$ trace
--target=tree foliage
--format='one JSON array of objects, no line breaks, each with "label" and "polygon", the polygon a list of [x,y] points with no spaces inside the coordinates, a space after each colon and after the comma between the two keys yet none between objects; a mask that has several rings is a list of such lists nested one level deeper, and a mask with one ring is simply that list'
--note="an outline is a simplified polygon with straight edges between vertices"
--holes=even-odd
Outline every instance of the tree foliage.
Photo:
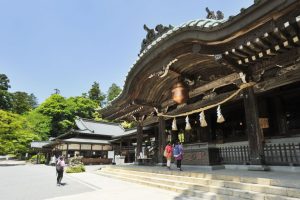
[{"label": "tree foliage", "polygon": [[34,94],[30,94],[30,95],[25,92],[22,92],[18,91],[13,93],[12,94],[12,111],[16,113],[21,114],[29,111],[33,109],[37,106],[36,97],[35,98]]},{"label": "tree foliage", "polygon": [[5,110],[11,110],[12,108],[12,94],[5,90],[0,90],[0,109]]},{"label": "tree foliage", "polygon": [[49,125],[49,121],[46,117],[39,114],[32,113],[25,116],[19,115],[8,111],[0,110],[0,154],[13,154],[18,155],[23,154],[29,150],[30,146],[30,142],[39,140],[46,139]]},{"label": "tree foliage", "polygon": [[135,126],[134,122],[130,122],[124,121],[121,123],[121,126],[125,129],[129,129],[135,127]]},{"label": "tree foliage", "polygon": [[55,137],[59,135],[64,133],[73,127],[75,118],[77,116],[84,118],[92,118],[95,108],[97,108],[97,103],[87,98],[81,97],[71,97],[67,99],[62,96],[58,94],[53,94],[40,105],[37,109],[38,112],[50,117],[51,119],[51,136]]},{"label": "tree foliage", "polygon": [[121,88],[114,83],[113,83],[108,90],[107,97],[107,102],[110,102],[111,101],[119,95],[122,90]]},{"label": "tree foliage", "polygon": [[0,109],[7,110],[11,110],[12,105],[11,100],[12,102],[12,96],[8,91],[8,90],[10,87],[9,82],[10,82],[8,78],[5,74],[0,74]]},{"label": "tree foliage", "polygon": [[94,82],[91,89],[89,90],[88,95],[89,98],[94,101],[101,107],[103,106],[105,102],[104,103],[105,98],[105,94],[101,92],[99,84],[100,83]]},{"label": "tree foliage", "polygon": [[0,90],[3,90],[8,91],[8,90],[10,87],[9,82],[10,82],[8,78],[5,74],[0,74]]}]

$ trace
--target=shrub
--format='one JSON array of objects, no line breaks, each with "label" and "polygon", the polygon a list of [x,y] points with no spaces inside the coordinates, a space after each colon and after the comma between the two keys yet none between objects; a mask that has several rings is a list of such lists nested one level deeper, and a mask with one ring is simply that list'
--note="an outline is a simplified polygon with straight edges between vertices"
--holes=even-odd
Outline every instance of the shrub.
[{"label": "shrub", "polygon": [[69,165],[73,166],[82,165],[83,165],[82,161],[80,160],[82,160],[82,156],[76,156],[78,157],[73,157],[69,159]]},{"label": "shrub", "polygon": [[[46,155],[40,154],[39,156],[39,160],[40,160],[39,164],[45,164],[46,159],[45,156]],[[34,155],[29,159],[31,163],[36,164],[37,162],[37,155]]]},{"label": "shrub", "polygon": [[85,172],[85,166],[81,164],[80,165],[70,166],[66,169],[66,173],[78,173]]}]

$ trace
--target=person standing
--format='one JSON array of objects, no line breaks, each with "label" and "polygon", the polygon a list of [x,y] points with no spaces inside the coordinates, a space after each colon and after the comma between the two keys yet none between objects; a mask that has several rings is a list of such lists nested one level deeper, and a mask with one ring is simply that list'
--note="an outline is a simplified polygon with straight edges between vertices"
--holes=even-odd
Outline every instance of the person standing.
[{"label": "person standing", "polygon": [[62,185],[61,183],[63,176],[64,169],[65,165],[64,157],[62,156],[60,156],[56,164],[57,178],[57,184],[58,186]]},{"label": "person standing", "polygon": [[172,153],[173,149],[171,144],[172,143],[168,142],[165,148],[164,155],[166,157],[167,161],[167,165],[168,169],[171,169],[171,163]]},{"label": "person standing", "polygon": [[174,148],[174,157],[176,161],[177,165],[177,169],[181,171],[182,171],[181,164],[183,157],[183,147],[182,143],[178,142],[177,142]]}]

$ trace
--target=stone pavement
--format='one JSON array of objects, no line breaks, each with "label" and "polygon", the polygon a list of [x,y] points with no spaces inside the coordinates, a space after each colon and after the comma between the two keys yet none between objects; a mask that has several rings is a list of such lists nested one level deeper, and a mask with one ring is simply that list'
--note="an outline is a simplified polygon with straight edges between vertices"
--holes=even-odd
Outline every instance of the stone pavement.
[{"label": "stone pavement", "polygon": [[72,174],[64,174],[63,182],[67,185],[63,186],[56,186],[56,176],[55,167],[42,165],[24,165],[22,166],[14,166],[0,167],[0,200],[45,200],[43,199],[51,200],[80,200],[84,199],[93,200],[114,200],[118,199],[129,200],[151,200],[155,199],[160,200],[187,200],[183,197],[179,197],[179,194],[173,192],[132,183],[125,182],[120,180],[103,177],[93,173],[101,167],[97,166],[86,166],[87,171],[86,173]]},{"label": "stone pavement", "polygon": [[42,165],[24,165],[22,166],[10,166],[0,167],[0,199],[3,200],[43,200],[43,199],[56,197],[93,191],[92,188],[85,185],[80,184],[76,181],[71,180],[66,175],[62,180],[67,184],[61,188],[56,185],[56,172],[55,167]]},{"label": "stone pavement", "polygon": [[177,193],[155,188],[141,185],[110,178],[100,176],[88,170],[89,171],[85,173],[75,174],[71,174],[67,175],[73,180],[81,184],[92,188],[94,191],[73,195],[55,198],[49,199],[47,200],[80,200],[84,199],[95,200],[101,199],[106,200],[115,200],[119,199],[128,200],[151,200],[155,199],[160,200],[160,199],[165,200],[178,200],[191,199],[193,198],[177,197],[180,195]]}]

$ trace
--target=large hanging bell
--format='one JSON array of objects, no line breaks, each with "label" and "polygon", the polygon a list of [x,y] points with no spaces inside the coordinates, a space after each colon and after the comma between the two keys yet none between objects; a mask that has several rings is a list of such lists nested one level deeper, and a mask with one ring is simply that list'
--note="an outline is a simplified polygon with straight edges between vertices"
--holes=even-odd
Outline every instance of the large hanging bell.
[{"label": "large hanging bell", "polygon": [[188,98],[188,90],[184,83],[180,81],[178,82],[173,86],[172,93],[172,99],[178,104],[182,104],[186,102]]}]

